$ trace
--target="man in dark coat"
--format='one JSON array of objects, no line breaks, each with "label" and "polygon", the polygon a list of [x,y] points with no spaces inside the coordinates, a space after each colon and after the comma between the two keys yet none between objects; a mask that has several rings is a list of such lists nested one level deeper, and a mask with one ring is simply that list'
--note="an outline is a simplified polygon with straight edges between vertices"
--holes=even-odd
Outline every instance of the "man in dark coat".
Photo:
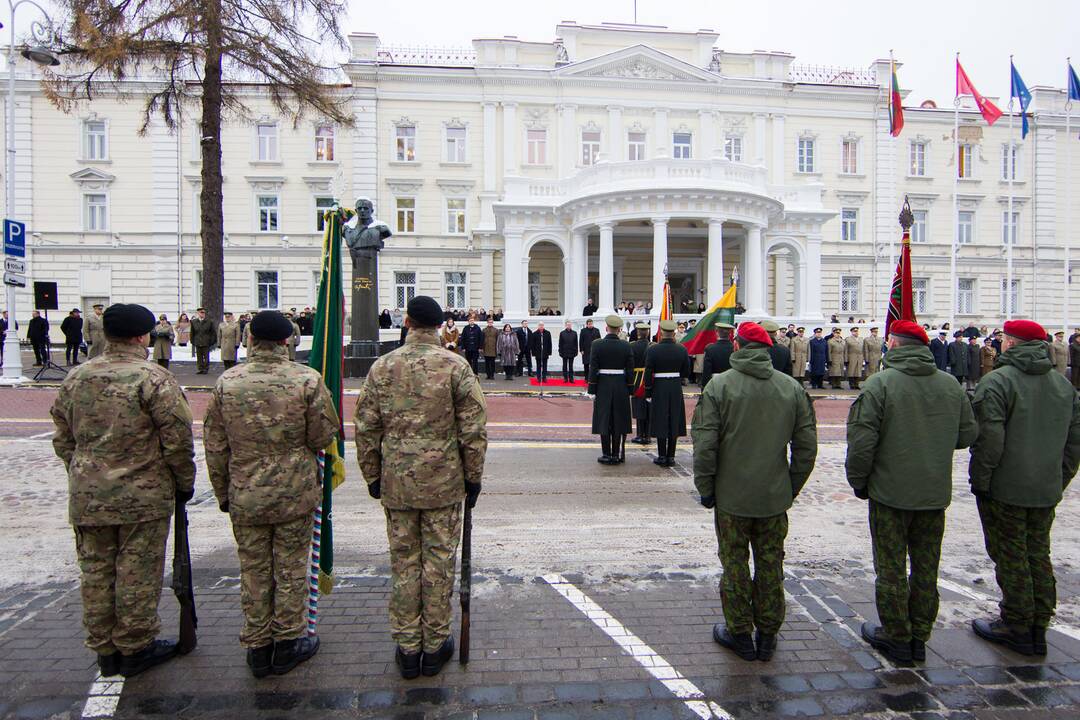
[{"label": "man in dark coat", "polygon": [[493,380],[495,375],[498,339],[500,332],[495,326],[492,318],[488,315],[486,327],[483,330],[483,354],[485,362],[485,372],[488,380]]},{"label": "man in dark coat", "polygon": [[774,340],[773,344],[769,349],[770,358],[774,369],[789,376],[793,376],[793,366],[790,349],[782,343],[779,333],[780,329],[779,325],[775,322],[766,320],[760,324]]},{"label": "man in dark coat", "polygon": [[196,351],[197,365],[197,374],[207,374],[209,369],[209,353],[217,338],[217,327],[215,321],[208,317],[204,308],[197,308],[197,316],[191,320],[190,334],[191,342]]},{"label": "man in dark coat", "polygon": [[601,336],[598,328],[594,327],[593,320],[590,318],[586,320],[585,327],[580,331],[579,338],[579,350],[582,357],[584,368],[584,378],[588,381],[590,370],[591,344]]},{"label": "man in dark coat", "polygon": [[1071,376],[1072,385],[1076,389],[1080,389],[1080,332],[1072,336],[1069,345]]},{"label": "man in dark coat", "polygon": [[516,374],[520,377],[527,368],[529,378],[533,375],[531,357],[531,340],[533,332],[529,327],[527,320],[523,320],[518,328],[515,329],[520,350],[517,363]]},{"label": "man in dark coat", "polygon": [[653,462],[661,466],[670,467],[674,465],[677,438],[686,435],[685,407],[681,383],[690,373],[691,365],[687,349],[673,340],[676,326],[673,320],[662,320],[660,324],[660,341],[646,350],[644,378],[645,395],[650,404],[649,433],[657,439],[657,457]]},{"label": "man in dark coat", "polygon": [[83,321],[79,309],[76,308],[71,310],[68,316],[63,320],[60,328],[65,337],[65,357],[67,365],[79,365],[79,349],[82,342],[82,333]]},{"label": "man in dark coat", "polygon": [[930,350],[935,362],[935,366],[940,370],[947,371],[948,367],[948,352],[947,333],[942,331],[930,343]]},{"label": "man in dark coat", "polygon": [[823,336],[823,328],[815,328],[812,337],[809,342],[809,357],[811,388],[823,389],[824,378],[827,372],[828,358],[828,342]]},{"label": "man in dark coat", "polygon": [[589,298],[586,304],[583,309],[582,315],[588,317],[593,315],[597,309],[597,308],[592,298]]},{"label": "man in dark coat", "polygon": [[470,315],[466,326],[463,330],[460,337],[460,346],[475,376],[479,374],[479,356],[484,344],[484,339],[483,332],[476,324],[476,320],[475,315]]},{"label": "man in dark coat", "polygon": [[633,353],[628,342],[619,339],[618,334],[623,324],[622,318],[616,315],[610,315],[605,318],[607,335],[591,344],[590,370],[588,393],[594,397],[591,432],[601,436],[602,455],[597,462],[610,465],[621,463],[624,459],[623,445],[626,434],[631,433],[630,391],[633,385],[634,371]]},{"label": "man in dark coat", "polygon": [[47,320],[40,315],[39,311],[33,309],[31,319],[28,326],[27,338],[33,349],[35,356],[35,366],[42,366],[47,361],[49,356],[47,352],[49,324]]},{"label": "man in dark coat", "polygon": [[552,340],[550,332],[546,330],[543,323],[539,323],[535,332],[531,333],[529,351],[536,361],[536,376],[541,383],[546,381],[548,371],[547,366],[548,360],[552,353]]},{"label": "man in dark coat", "polygon": [[956,331],[953,336],[955,340],[948,347],[948,355],[949,371],[962,386],[969,370],[968,351],[968,347],[965,341],[962,331]]},{"label": "man in dark coat", "polygon": [[563,381],[569,384],[573,383],[574,379],[574,364],[578,351],[578,335],[572,328],[572,323],[568,320],[565,324],[564,330],[560,333],[558,341],[558,350],[562,363],[562,369]]},{"label": "man in dark coat", "polygon": [[714,374],[722,373],[730,369],[730,357],[734,350],[731,334],[734,329],[733,325],[726,323],[716,323],[716,329],[718,337],[717,341],[707,346],[704,353],[701,380],[701,388],[705,387]]},{"label": "man in dark coat", "polygon": [[644,380],[645,358],[649,343],[650,327],[648,323],[636,323],[630,345],[633,353],[634,371],[631,402],[633,417],[636,421],[637,435],[630,441],[636,444],[649,444],[649,421],[650,407],[644,395]]}]

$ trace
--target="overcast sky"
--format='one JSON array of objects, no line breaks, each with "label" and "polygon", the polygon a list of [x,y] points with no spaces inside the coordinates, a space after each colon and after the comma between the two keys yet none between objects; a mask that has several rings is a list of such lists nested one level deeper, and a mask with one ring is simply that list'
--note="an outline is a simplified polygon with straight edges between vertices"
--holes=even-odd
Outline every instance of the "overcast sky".
[{"label": "overcast sky", "polygon": [[[1080,0],[900,0],[893,2],[871,0],[638,0],[638,22],[687,32],[708,27],[719,33],[718,46],[728,51],[781,50],[795,54],[797,63],[865,67],[892,50],[903,65],[898,76],[902,88],[912,90],[904,104],[917,106],[923,99],[933,99],[940,105],[952,102],[955,78],[953,61],[956,51],[974,84],[983,94],[1001,97],[1005,106],[1009,90],[1009,54],[1013,54],[1019,72],[1029,87],[1037,85],[1064,87],[1066,56],[1074,56],[1073,64],[1080,72]],[[551,42],[558,22],[567,18],[582,24],[633,21],[634,0],[546,0],[527,2],[520,0],[414,0],[390,3],[350,0],[352,11],[344,29],[376,33],[384,44],[411,45],[468,46],[473,38],[515,35],[524,40]]]}]

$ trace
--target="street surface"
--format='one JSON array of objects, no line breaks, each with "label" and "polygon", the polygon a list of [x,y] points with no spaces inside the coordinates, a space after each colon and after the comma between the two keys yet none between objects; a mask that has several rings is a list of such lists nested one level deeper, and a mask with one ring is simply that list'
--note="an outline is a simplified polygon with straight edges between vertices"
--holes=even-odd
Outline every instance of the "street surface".
[{"label": "street surface", "polygon": [[[1060,605],[1046,660],[1024,657],[985,643],[970,633],[970,619],[995,614],[997,592],[966,478],[967,453],[958,452],[941,569],[941,612],[924,667],[896,669],[857,638],[861,621],[876,619],[866,505],[852,496],[844,479],[844,424],[850,397],[819,397],[815,402],[821,442],[816,470],[792,510],[787,553],[787,617],[773,663],[745,663],[711,641],[711,625],[722,619],[717,584],[721,574],[710,512],[698,505],[692,481],[689,438],[680,445],[675,469],[652,464],[654,446],[628,445],[625,466],[597,465],[598,446],[589,434],[590,403],[580,393],[489,395],[489,444],[483,494],[475,511],[472,660],[465,669],[453,662],[437,678],[402,681],[395,670],[386,612],[389,589],[384,518],[379,504],[368,497],[349,442],[348,480],[335,494],[334,523],[337,587],[320,601],[321,650],[317,657],[286,676],[256,681],[249,675],[237,637],[241,623],[236,552],[227,518],[219,513],[207,480],[199,440],[196,496],[189,508],[199,621],[199,646],[192,654],[122,684],[97,682],[93,656],[83,646],[73,538],[66,520],[66,477],[51,448],[48,412],[54,389],[0,389],[0,548],[0,717],[21,718],[440,718],[517,719],[754,717],[1073,718],[1080,716],[1080,506],[1075,489],[1059,507],[1053,539]],[[178,608],[167,587],[161,605],[164,635],[175,637]],[[189,389],[199,439],[207,394]],[[523,383],[496,380],[484,389],[523,391]],[[356,397],[347,396],[347,421]]]}]

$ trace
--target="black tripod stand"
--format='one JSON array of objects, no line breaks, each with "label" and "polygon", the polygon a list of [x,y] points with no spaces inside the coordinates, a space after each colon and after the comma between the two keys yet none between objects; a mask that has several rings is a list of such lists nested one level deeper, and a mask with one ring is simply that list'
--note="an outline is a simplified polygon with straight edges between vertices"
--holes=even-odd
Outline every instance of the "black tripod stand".
[{"label": "black tripod stand", "polygon": [[67,370],[51,361],[51,342],[46,339],[45,346],[45,356],[43,364],[31,380],[36,382],[41,380],[46,372],[50,370],[58,371],[62,376],[66,376]]}]

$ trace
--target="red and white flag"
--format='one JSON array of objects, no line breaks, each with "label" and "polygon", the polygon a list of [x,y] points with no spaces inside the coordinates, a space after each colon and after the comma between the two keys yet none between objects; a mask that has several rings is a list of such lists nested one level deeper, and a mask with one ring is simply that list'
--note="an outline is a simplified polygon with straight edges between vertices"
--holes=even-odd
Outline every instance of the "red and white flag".
[{"label": "red and white flag", "polygon": [[965,95],[972,95],[983,117],[989,125],[993,125],[1004,113],[992,102],[979,93],[957,59],[956,64],[956,98]]}]

